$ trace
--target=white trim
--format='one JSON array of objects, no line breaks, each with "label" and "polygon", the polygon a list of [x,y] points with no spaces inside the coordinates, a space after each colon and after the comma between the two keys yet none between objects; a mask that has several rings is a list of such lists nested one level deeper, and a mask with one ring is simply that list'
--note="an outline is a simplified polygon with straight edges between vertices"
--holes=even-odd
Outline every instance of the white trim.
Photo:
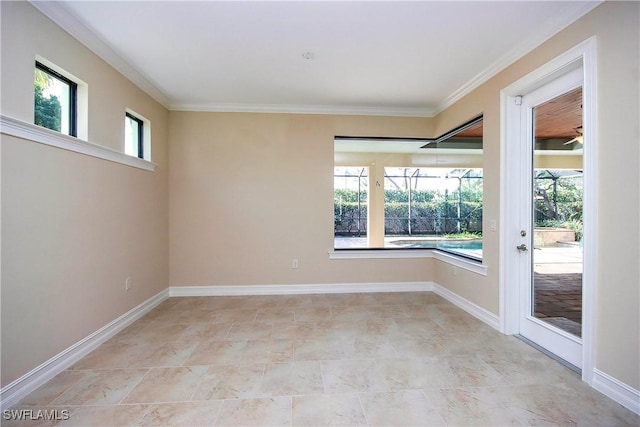
[{"label": "white trim", "polygon": [[43,363],[1,389],[0,390],[0,405],[3,410],[12,406],[82,358],[122,330],[154,308],[170,296],[167,288],[101,328]]},{"label": "white trim", "polygon": [[599,246],[598,219],[598,178],[599,174],[598,163],[598,127],[597,74],[596,39],[594,37],[587,40],[582,48],[582,57],[584,73],[583,78],[583,111],[584,121],[583,125],[584,139],[588,145],[584,150],[583,157],[583,167],[585,172],[583,176],[583,237],[583,256],[585,261],[583,265],[583,282],[582,299],[583,319],[582,326],[583,350],[582,379],[592,385],[595,366],[596,309],[595,305],[599,260],[598,251]]},{"label": "white trim", "polygon": [[435,250],[432,257],[448,264],[476,273],[483,276],[487,276],[488,272],[488,267],[483,264],[445,252]]},{"label": "white trim", "polygon": [[0,115],[0,133],[11,136],[71,151],[141,169],[152,172],[155,171],[157,165],[149,161],[137,158],[109,148],[60,133],[46,128],[22,121],[8,116]]},{"label": "white trim", "polygon": [[474,261],[445,252],[440,251],[433,249],[399,249],[379,250],[364,249],[360,250],[335,250],[329,252],[329,260],[354,259],[399,259],[422,258],[434,258],[444,262],[487,277],[487,266],[479,262]]},{"label": "white trim", "polygon": [[433,258],[433,250],[429,249],[372,249],[350,250],[335,250],[329,252],[329,259],[333,260],[344,259],[393,259],[416,258]]},{"label": "white trim", "polygon": [[628,385],[599,370],[594,368],[593,371],[593,379],[592,384],[593,388],[637,414],[640,415],[640,391],[635,389]]},{"label": "white trim", "polygon": [[403,108],[381,107],[356,107],[348,106],[344,107],[334,106],[300,105],[258,104],[178,104],[169,105],[170,111],[218,112],[270,113],[299,114],[347,115],[382,116],[413,117],[433,117],[433,111],[426,108]]},{"label": "white trim", "polygon": [[66,31],[168,109],[178,111],[239,112],[318,114],[363,115],[421,117],[433,117],[458,101],[497,74],[602,3],[602,1],[585,2],[578,8],[570,7],[567,13],[559,12],[554,20],[550,20],[546,23],[544,31],[537,31],[536,36],[521,43],[452,93],[435,108],[376,108],[294,105],[204,104],[172,104],[166,94],[159,89],[149,78],[130,65],[105,41],[98,36],[67,9],[61,1],[40,1],[28,0],[34,7]]},{"label": "white trim", "polygon": [[596,57],[596,39],[594,35],[508,86],[501,91],[501,139],[500,143],[501,163],[501,175],[500,196],[501,202],[500,253],[500,329],[503,333],[512,334],[519,332],[519,309],[520,303],[518,287],[510,285],[519,281],[517,263],[509,261],[509,255],[517,243],[514,239],[518,232],[519,227],[517,215],[509,214],[515,201],[508,196],[519,183],[514,179],[507,179],[511,166],[520,160],[509,148],[507,141],[520,139],[520,115],[515,103],[515,98],[538,88],[570,70],[582,61],[583,73],[584,134],[588,144],[584,150],[584,179],[585,193],[584,208],[585,236],[583,281],[582,364],[582,379],[591,385],[594,367],[595,313],[594,305],[597,270],[597,173],[597,113],[596,86],[597,80]]},{"label": "white trim", "polygon": [[472,302],[464,298],[444,287],[436,283],[433,283],[433,292],[485,323],[498,331],[500,328],[500,318],[496,315]]},{"label": "white trim", "polygon": [[67,9],[61,1],[37,1],[29,0],[30,4],[101,58],[145,92],[166,108],[169,104],[169,98],[151,82],[151,80],[127,63],[114,49],[79,20]]},{"label": "white trim", "polygon": [[433,290],[433,284],[429,282],[382,282],[378,283],[349,283],[315,284],[269,285],[207,286],[173,286],[169,288],[169,297],[214,296],[239,296],[262,295],[288,295],[321,294],[360,293],[399,292],[425,292]]},{"label": "white trim", "polygon": [[550,20],[545,23],[547,28],[543,31],[538,31],[535,37],[524,41],[514,48],[451,94],[442,102],[437,107],[432,113],[436,115],[445,110],[471,92],[542,44],[562,30],[601,4],[603,0],[583,3],[580,8],[574,10],[568,15],[563,16],[562,13],[556,15],[556,20]]},{"label": "white trim", "polygon": [[512,308],[520,305],[519,287],[507,287],[507,282],[513,281],[516,276],[515,266],[506,264],[507,252],[507,247],[512,248],[511,237],[517,229],[514,216],[508,214],[509,204],[507,194],[514,194],[514,188],[517,184],[517,179],[506,180],[506,173],[511,163],[518,160],[509,149],[507,142],[513,140],[521,134],[520,125],[520,115],[516,113],[520,106],[515,104],[515,99],[518,95],[513,93],[507,94],[504,89],[500,94],[500,169],[501,173],[500,182],[500,223],[499,230],[500,236],[499,253],[500,267],[498,272],[499,288],[499,301],[500,331],[505,334],[517,334],[519,330],[519,317],[512,313]]}]

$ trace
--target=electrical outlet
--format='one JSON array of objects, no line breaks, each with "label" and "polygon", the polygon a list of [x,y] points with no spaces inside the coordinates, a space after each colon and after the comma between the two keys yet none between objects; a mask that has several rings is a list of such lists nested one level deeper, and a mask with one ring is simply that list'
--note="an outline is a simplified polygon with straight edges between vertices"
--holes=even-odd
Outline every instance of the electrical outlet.
[{"label": "electrical outlet", "polygon": [[125,290],[127,291],[131,290],[132,286],[132,279],[131,277],[127,277],[125,280]]},{"label": "electrical outlet", "polygon": [[299,268],[299,263],[298,259],[293,259],[292,262],[292,268],[295,269]]}]

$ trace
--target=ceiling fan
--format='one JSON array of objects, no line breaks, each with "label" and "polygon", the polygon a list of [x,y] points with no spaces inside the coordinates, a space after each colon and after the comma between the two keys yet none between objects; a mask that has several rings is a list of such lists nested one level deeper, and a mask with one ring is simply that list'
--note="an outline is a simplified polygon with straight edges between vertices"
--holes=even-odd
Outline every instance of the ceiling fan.
[{"label": "ceiling fan", "polygon": [[563,145],[569,145],[575,142],[579,144],[583,144],[583,129],[582,125],[578,126],[579,127],[574,128],[574,130],[577,134],[577,136],[570,140],[564,143]]}]

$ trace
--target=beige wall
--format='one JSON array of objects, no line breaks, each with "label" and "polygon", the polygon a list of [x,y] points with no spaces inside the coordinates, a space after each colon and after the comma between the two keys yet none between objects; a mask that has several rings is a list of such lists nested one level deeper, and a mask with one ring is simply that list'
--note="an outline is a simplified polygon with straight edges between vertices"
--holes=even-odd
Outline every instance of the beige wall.
[{"label": "beige wall", "polygon": [[[639,24],[640,6],[639,2],[606,2],[593,11],[509,67],[436,117],[436,133],[440,133],[462,121],[479,113],[484,112],[484,220],[499,217],[500,149],[500,91],[565,51],[592,36],[597,37],[598,157],[598,231],[599,235],[596,309],[595,367],[636,389],[640,389],[640,274],[639,220],[639,132],[640,28]],[[435,275],[436,282],[496,313],[499,295],[497,276],[491,274],[487,281],[474,283],[473,278],[463,281],[452,275],[449,268],[437,261]],[[485,257],[494,273],[498,267],[496,233],[485,233]]]},{"label": "beige wall", "polygon": [[[329,260],[328,254],[333,248],[333,197],[334,135],[400,136],[422,137],[431,135],[431,121],[425,119],[267,114],[170,112],[170,259],[170,285],[175,286],[200,285],[307,284],[431,281],[431,260]],[[299,269],[291,269],[293,258],[299,259]]]},{"label": "beige wall", "polygon": [[[606,2],[433,119],[336,116],[168,112],[26,3],[2,2],[2,113],[31,123],[33,115],[33,63],[36,53],[63,67],[89,84],[89,140],[111,148],[122,149],[124,108],[131,108],[153,121],[153,159],[160,167],[152,173],[13,138],[2,136],[2,382],[3,386],[168,286],[435,281],[493,313],[499,313],[499,233],[485,232],[486,277],[464,271],[455,274],[451,266],[435,260],[329,260],[327,254],[333,246],[332,205],[333,136],[340,135],[427,137],[438,135],[482,113],[484,117],[484,147],[485,229],[489,220],[500,220],[499,90],[585,39],[596,34],[598,47],[599,230],[600,238],[597,301],[596,368],[636,389],[640,389],[639,234],[639,194],[638,169],[638,63],[639,3]],[[124,277],[134,276],[134,290],[124,293]],[[292,258],[300,259],[300,269],[291,269]]]},{"label": "beige wall", "polygon": [[[1,134],[2,218],[2,278],[1,291],[2,387],[74,344],[167,287],[168,279],[167,111],[148,96],[25,2],[1,2],[2,70],[2,114],[33,123],[33,84],[35,55],[41,55],[89,84],[89,141],[122,151],[124,136],[124,111],[128,106],[152,121],[153,162],[158,163],[157,172],[150,172]],[[125,293],[124,282],[128,276],[133,277],[133,289]]]},{"label": "beige wall", "polygon": [[[488,221],[500,219],[500,90],[594,34],[598,37],[599,157],[599,225],[600,241],[596,309],[597,314],[596,367],[638,390],[639,386],[640,322],[638,284],[638,241],[638,193],[629,194],[628,188],[638,188],[638,3],[607,2],[472,92],[432,120],[315,116],[200,113],[171,113],[170,241],[171,245],[170,284],[175,285],[212,285],[433,280],[496,315],[499,311],[499,232],[486,231],[484,238],[484,262],[488,268],[487,277],[460,270],[440,261],[406,260],[327,260],[326,252],[332,247],[331,202],[332,139],[334,135],[427,136],[439,135],[479,114],[484,114],[484,228],[489,231]],[[280,205],[290,205],[289,218],[280,217]],[[301,270],[291,270],[291,258],[300,258]],[[619,224],[626,224],[623,233]]]}]

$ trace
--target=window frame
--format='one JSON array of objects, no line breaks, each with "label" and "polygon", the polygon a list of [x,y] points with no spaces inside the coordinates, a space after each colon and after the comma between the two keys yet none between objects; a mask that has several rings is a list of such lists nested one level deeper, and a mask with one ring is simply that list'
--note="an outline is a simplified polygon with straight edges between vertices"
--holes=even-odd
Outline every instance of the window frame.
[{"label": "window frame", "polygon": [[[486,274],[483,254],[479,257],[438,245],[432,248],[404,248],[382,247],[378,246],[370,247],[344,248],[335,246],[335,221],[334,224],[334,248],[330,255],[330,259],[351,258],[367,258],[388,257],[380,254],[397,254],[389,257],[412,257],[407,254],[416,254],[416,257],[421,257],[420,253],[433,251],[438,254],[462,261],[461,267],[469,269],[469,265],[475,265],[483,267],[477,271],[481,274]],[[339,141],[379,141],[384,144],[391,141],[396,144],[406,143],[413,145],[417,143],[425,142],[420,148],[425,149],[439,148],[440,144],[447,143],[459,134],[484,122],[484,114],[481,114],[435,138],[408,138],[344,136],[334,135],[334,144]],[[485,238],[484,217],[481,222],[481,240],[484,248]],[[479,168],[473,167],[482,171],[482,181],[484,181],[484,164]],[[428,169],[432,167],[426,166],[417,166],[418,169]],[[336,160],[334,156],[334,181],[335,177]],[[368,201],[367,212],[372,211]],[[401,154],[406,152],[401,150],[393,152]],[[367,237],[371,231],[367,226]],[[386,153],[386,151],[374,151],[378,153]],[[340,164],[340,167],[346,167],[346,164]],[[481,201],[484,205],[484,194]],[[467,148],[477,149],[472,146]],[[372,165],[377,164],[374,160]],[[475,267],[470,270],[476,271]],[[481,150],[483,144],[481,140]],[[462,141],[454,141],[457,143]]]},{"label": "window frame", "polygon": [[36,59],[35,64],[35,69],[45,73],[61,81],[69,86],[69,136],[76,137],[78,136],[78,83],[72,80],[60,73],[45,65]]},{"label": "window frame", "polygon": [[144,137],[145,129],[144,124],[144,120],[136,116],[128,111],[125,112],[125,117],[132,120],[137,123],[138,127],[138,131],[137,140],[135,142],[137,146],[137,157],[141,159],[145,159],[144,154],[145,154],[144,145],[145,135]]}]

